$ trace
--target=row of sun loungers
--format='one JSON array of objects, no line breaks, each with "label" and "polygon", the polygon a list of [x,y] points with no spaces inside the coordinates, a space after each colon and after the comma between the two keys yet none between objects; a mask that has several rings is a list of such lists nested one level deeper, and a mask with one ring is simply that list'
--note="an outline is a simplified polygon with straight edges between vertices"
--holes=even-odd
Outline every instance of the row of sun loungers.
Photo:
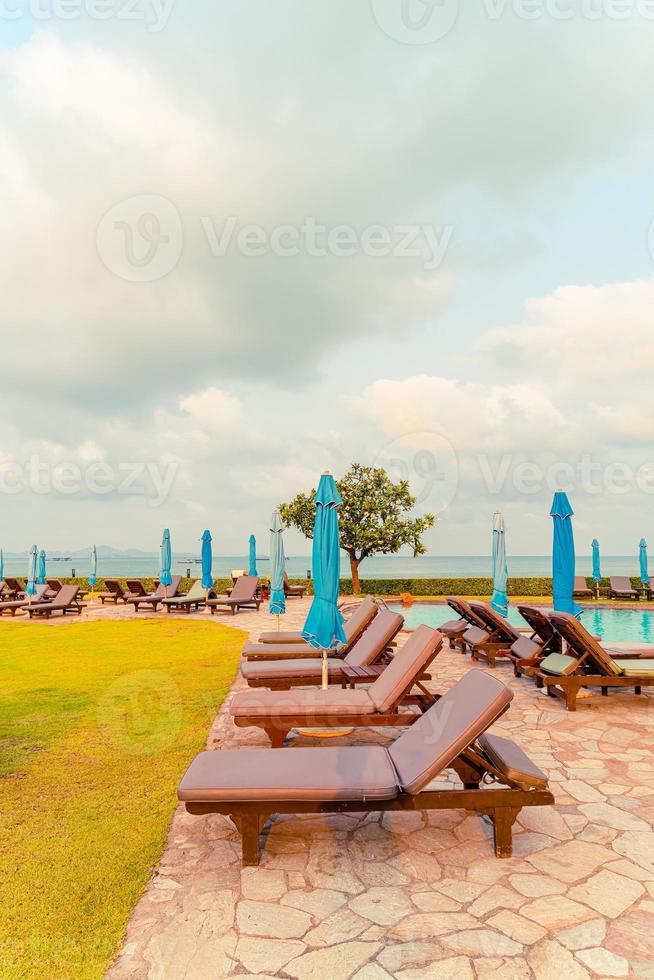
[{"label": "row of sun loungers", "polygon": [[[214,751],[198,754],[182,779],[177,793],[190,814],[229,814],[241,831],[244,864],[259,864],[260,834],[269,816],[279,813],[373,812],[395,810],[463,809],[484,815],[492,821],[496,856],[505,858],[512,854],[512,826],[522,807],[554,804],[545,776],[515,743],[488,731],[509,707],[513,692],[496,678],[473,669],[447,693],[432,694],[423,684],[444,643],[441,632],[420,626],[397,652],[393,645],[404,623],[402,616],[369,597],[356,608],[345,624],[346,643],[328,655],[328,689],[320,689],[322,651],[306,648],[300,634],[262,634],[258,642],[246,645],[241,670],[251,690],[235,694],[229,709],[237,727],[259,727],[266,732],[274,748]],[[284,741],[291,728],[317,727],[402,727],[408,729],[387,748],[370,744],[363,747],[283,749]],[[453,785],[450,772],[459,780]]]},{"label": "row of sun loungers", "polygon": [[454,648],[471,653],[476,660],[485,659],[493,668],[499,658],[512,661],[515,675],[530,677],[551,696],[563,700],[568,710],[576,710],[578,695],[583,688],[599,688],[605,697],[610,688],[629,687],[639,695],[644,687],[654,687],[654,645],[635,645],[625,648],[621,644],[602,643],[585,629],[578,619],[570,614],[544,611],[535,607],[519,605],[518,610],[532,631],[531,635],[521,634],[486,604],[449,597],[448,602],[460,615],[462,619],[446,623],[442,630]]},{"label": "row of sun loungers", "polygon": [[53,595],[46,585],[38,585],[36,595],[8,601],[0,602],[0,616],[7,614],[13,616],[17,614],[28,615],[30,619],[41,617],[49,618],[54,613],[65,615],[69,613],[80,614],[84,607],[78,586],[68,585],[62,585],[58,592]]}]

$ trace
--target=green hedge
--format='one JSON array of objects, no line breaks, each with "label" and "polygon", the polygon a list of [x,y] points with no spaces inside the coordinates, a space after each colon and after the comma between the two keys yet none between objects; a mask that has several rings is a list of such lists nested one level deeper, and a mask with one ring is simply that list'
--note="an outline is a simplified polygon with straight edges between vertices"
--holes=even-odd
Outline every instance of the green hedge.
[{"label": "green hedge", "polygon": [[[454,595],[469,596],[490,596],[493,591],[492,578],[467,578],[373,579],[361,578],[361,592],[367,594],[396,596],[405,592],[417,597]],[[507,590],[508,596],[548,596],[552,594],[552,579],[548,577],[508,578]],[[352,579],[340,579],[340,595],[353,595]],[[313,595],[313,580],[293,578],[291,584],[303,585],[307,590],[307,595]],[[223,592],[232,587],[231,579],[221,578],[216,580],[216,591]],[[64,577],[61,582],[87,587],[87,579],[83,577],[72,578]],[[195,579],[182,578],[180,592],[187,592]],[[105,591],[104,578],[99,577],[95,591]],[[638,577],[632,577],[632,588],[640,590],[642,586]],[[608,590],[610,586],[609,579],[602,579],[599,586],[603,590]],[[146,588],[153,589],[154,578],[143,578]],[[585,581],[594,592],[594,582],[589,576]],[[126,588],[126,578],[119,578],[121,585]]]}]

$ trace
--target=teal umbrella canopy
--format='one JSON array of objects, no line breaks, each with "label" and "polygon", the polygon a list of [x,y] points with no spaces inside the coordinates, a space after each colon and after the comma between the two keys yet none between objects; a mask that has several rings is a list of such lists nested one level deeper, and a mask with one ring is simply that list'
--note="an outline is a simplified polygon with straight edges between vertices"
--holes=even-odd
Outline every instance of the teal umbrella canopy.
[{"label": "teal umbrella canopy", "polygon": [[0,548],[0,581],[4,581],[4,557],[2,548]]},{"label": "teal umbrella canopy", "polygon": [[32,596],[36,594],[37,590],[36,586],[38,574],[38,550],[37,545],[33,545],[30,551],[28,563],[28,569],[26,589],[26,594]]},{"label": "teal umbrella canopy", "polygon": [[205,589],[212,589],[214,584],[212,573],[212,537],[209,530],[204,530],[201,540],[202,541],[201,550],[202,574],[202,587]]},{"label": "teal umbrella canopy", "polygon": [[492,553],[492,566],[494,589],[491,604],[492,608],[502,616],[506,616],[508,612],[508,605],[507,588],[508,572],[506,554],[506,541],[504,520],[502,515],[499,511],[494,515]]},{"label": "teal umbrella canopy", "polygon": [[39,555],[38,568],[38,575],[37,584],[43,585],[45,584],[47,571],[46,570],[46,554],[45,550],[41,550]]},{"label": "teal umbrella canopy", "polygon": [[161,548],[161,561],[160,582],[165,587],[171,585],[172,581],[171,571],[172,561],[172,557],[170,531],[166,528],[163,533]]},{"label": "teal umbrella canopy", "polygon": [[594,539],[592,543],[592,573],[593,579],[596,583],[600,582],[602,577],[600,565],[600,547],[598,539]]},{"label": "teal umbrella canopy", "polygon": [[575,569],[575,551],[572,518],[574,513],[567,496],[563,491],[556,491],[550,513],[553,520],[553,547],[552,562],[553,584],[553,600],[554,610],[577,616],[584,610],[573,600]]},{"label": "teal umbrella canopy", "polygon": [[648,585],[650,581],[648,570],[648,564],[647,543],[644,538],[640,540],[639,551],[640,575],[641,583],[644,585]]},{"label": "teal umbrella canopy", "polygon": [[270,589],[269,612],[274,615],[284,615],[286,610],[284,583],[285,565],[285,557],[283,537],[283,525],[279,510],[275,510],[272,514],[270,544]]},{"label": "teal umbrella canopy", "polygon": [[345,642],[343,627],[343,617],[337,606],[340,580],[340,555],[338,507],[343,503],[331,474],[322,474],[315,499],[316,510],[312,554],[312,571],[314,583],[314,598],[303,631],[303,636],[314,648],[329,649]]},{"label": "teal umbrella canopy", "polygon": [[90,573],[88,579],[88,584],[93,587],[97,584],[97,549],[94,543],[91,550],[90,561]]},{"label": "teal umbrella canopy", "polygon": [[252,533],[249,538],[249,562],[248,575],[253,576],[257,575],[256,539]]}]

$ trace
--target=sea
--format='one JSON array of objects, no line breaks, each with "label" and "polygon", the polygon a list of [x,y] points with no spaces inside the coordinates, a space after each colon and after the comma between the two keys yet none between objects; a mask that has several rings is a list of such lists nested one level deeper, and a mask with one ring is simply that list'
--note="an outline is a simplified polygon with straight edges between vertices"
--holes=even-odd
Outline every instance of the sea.
[{"label": "sea", "polygon": [[[491,557],[487,556],[381,556],[368,558],[361,565],[359,571],[360,577],[373,579],[408,578],[472,578],[491,576]],[[154,554],[136,557],[115,555],[98,557],[98,575],[105,577],[153,577],[159,574],[159,557]],[[508,556],[509,577],[546,577],[551,575],[551,556]],[[88,558],[73,557],[69,558],[48,558],[47,571],[51,577],[87,576],[89,572]],[[603,576],[620,575],[639,576],[638,556],[633,554],[628,556],[602,556],[601,568]],[[215,578],[227,578],[232,571],[247,569],[248,561],[246,555],[214,556],[213,573]],[[173,555],[173,573],[197,578],[200,574],[199,558],[179,555]],[[290,556],[285,563],[290,578],[308,578],[311,566],[311,556]],[[5,556],[5,574],[24,577],[27,571],[27,557]],[[593,572],[591,555],[578,555],[576,561],[576,574],[589,576]],[[269,569],[268,557],[258,557],[257,565],[259,576],[266,577]],[[351,578],[349,559],[344,555],[341,560],[341,578]]]}]

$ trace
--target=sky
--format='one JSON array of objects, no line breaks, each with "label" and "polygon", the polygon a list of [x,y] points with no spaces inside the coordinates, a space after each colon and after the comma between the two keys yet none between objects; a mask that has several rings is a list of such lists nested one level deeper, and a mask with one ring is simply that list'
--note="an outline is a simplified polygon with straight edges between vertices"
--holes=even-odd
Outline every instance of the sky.
[{"label": "sky", "polygon": [[[644,0],[479,0],[292,0],[4,0],[0,5],[0,332],[0,544],[9,552],[39,546],[70,551],[95,542],[154,551],[166,525],[178,549],[190,549],[208,526],[220,553],[240,553],[251,531],[265,539],[273,507],[312,487],[325,469],[339,476],[354,462],[385,466],[395,478],[409,478],[419,513],[433,511],[439,520],[424,540],[431,554],[485,554],[495,509],[504,512],[510,549],[517,554],[549,553],[549,507],[554,489],[564,486],[573,502],[578,551],[588,553],[594,536],[608,555],[633,552],[641,536],[654,537],[654,342],[654,132],[651,125],[651,40],[654,12]],[[290,533],[288,553],[307,553],[308,544]]]}]

